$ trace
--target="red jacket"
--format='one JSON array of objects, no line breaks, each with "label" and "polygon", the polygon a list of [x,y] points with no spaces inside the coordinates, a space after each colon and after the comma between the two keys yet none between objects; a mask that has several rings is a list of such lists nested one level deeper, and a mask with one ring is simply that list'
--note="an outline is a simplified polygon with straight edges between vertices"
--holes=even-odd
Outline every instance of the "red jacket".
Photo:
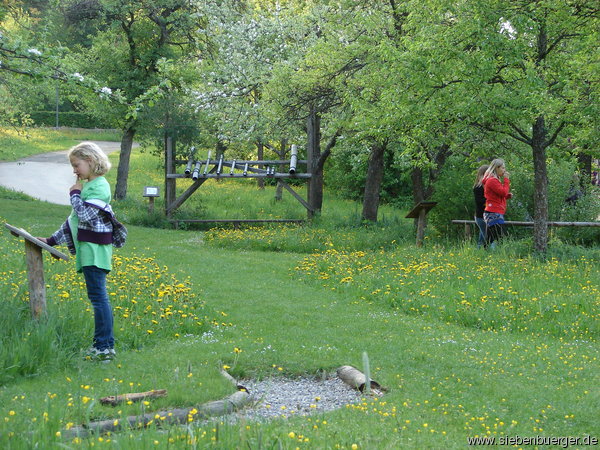
[{"label": "red jacket", "polygon": [[484,195],[486,200],[485,211],[494,213],[505,214],[506,210],[506,199],[511,198],[512,194],[509,192],[510,188],[510,182],[509,178],[505,177],[502,184],[496,177],[489,177],[483,181],[484,187]]}]

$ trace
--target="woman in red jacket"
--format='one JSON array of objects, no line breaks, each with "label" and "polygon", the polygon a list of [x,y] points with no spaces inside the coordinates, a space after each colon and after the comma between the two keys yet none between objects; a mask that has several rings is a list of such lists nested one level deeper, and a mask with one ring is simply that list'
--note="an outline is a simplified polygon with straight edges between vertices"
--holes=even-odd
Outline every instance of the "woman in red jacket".
[{"label": "woman in red jacket", "polygon": [[494,248],[495,242],[504,235],[504,215],[506,211],[506,200],[511,198],[509,174],[506,170],[504,161],[501,159],[496,159],[491,162],[489,167],[483,176],[484,196],[486,200],[484,214],[483,216],[487,226],[487,246]]}]

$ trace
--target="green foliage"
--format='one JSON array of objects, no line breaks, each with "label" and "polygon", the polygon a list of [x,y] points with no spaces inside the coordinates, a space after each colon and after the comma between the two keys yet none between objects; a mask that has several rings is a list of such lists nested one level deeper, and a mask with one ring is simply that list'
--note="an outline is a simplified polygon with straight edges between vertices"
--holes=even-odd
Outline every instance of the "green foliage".
[{"label": "green foliage", "polygon": [[[362,145],[355,141],[348,141],[344,139],[340,139],[328,161],[325,167],[325,180],[326,188],[336,192],[342,198],[358,201],[362,201],[364,194],[364,186],[368,167],[369,149],[366,145]],[[380,200],[382,204],[391,204],[403,208],[407,207],[412,204],[412,195],[407,168],[400,169],[395,163],[395,155],[392,148],[387,148],[384,157],[384,173],[380,193]]]},{"label": "green foliage", "polygon": [[476,168],[485,162],[477,163],[473,168],[464,163],[463,158],[453,156],[448,159],[435,186],[435,192],[431,200],[439,203],[428,215],[428,222],[439,234],[453,238],[458,238],[464,234],[464,230],[461,226],[451,225],[451,220],[458,219],[473,220],[475,210],[473,188],[475,177]]}]

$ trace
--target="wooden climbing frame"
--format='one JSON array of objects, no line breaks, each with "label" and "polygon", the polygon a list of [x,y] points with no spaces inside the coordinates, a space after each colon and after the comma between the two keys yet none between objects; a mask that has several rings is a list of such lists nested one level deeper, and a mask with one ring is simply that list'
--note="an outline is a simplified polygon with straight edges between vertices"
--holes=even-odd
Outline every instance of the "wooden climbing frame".
[{"label": "wooden climbing frame", "polygon": [[[297,160],[297,147],[292,145],[290,160],[225,160],[222,154],[216,159],[211,158],[211,152],[209,151],[206,159],[196,159],[195,154],[195,149],[191,147],[188,160],[176,160],[174,156],[174,147],[172,138],[167,137],[165,141],[165,206],[166,214],[169,218],[203,183],[210,179],[227,180],[249,178],[271,178],[276,180],[300,203],[306,208],[309,214],[314,212],[314,208],[284,180],[293,179],[307,180],[311,178],[311,173],[297,173],[297,164],[307,164],[306,160]],[[193,180],[193,184],[176,198],[176,180],[186,178]],[[244,219],[216,219],[203,222],[240,222]],[[178,165],[185,165],[184,173],[177,173],[176,169]],[[188,220],[194,222],[201,222],[198,220]]]}]

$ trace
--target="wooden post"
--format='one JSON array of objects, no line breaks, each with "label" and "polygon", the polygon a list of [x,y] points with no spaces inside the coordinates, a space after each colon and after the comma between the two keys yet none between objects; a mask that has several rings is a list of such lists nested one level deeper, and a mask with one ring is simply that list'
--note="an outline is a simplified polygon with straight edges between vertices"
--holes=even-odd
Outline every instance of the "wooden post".
[{"label": "wooden post", "polygon": [[26,240],[25,245],[26,260],[27,264],[31,314],[34,319],[38,319],[42,316],[46,316],[46,292],[44,279],[43,262],[42,252],[40,247]]},{"label": "wooden post", "polygon": [[425,232],[426,224],[426,216],[427,212],[423,207],[419,212],[417,227],[416,246],[418,247],[422,247]]},{"label": "wooden post", "polygon": [[154,197],[149,197],[149,203],[148,208],[149,214],[152,214],[154,211]]},{"label": "wooden post", "polygon": [[307,119],[307,171],[312,175],[307,184],[307,199],[311,209],[307,209],[307,217],[310,221],[320,209],[323,194],[322,175],[317,173],[317,167],[321,152],[320,147],[320,118],[315,108],[311,106],[310,113]]},{"label": "wooden post", "polygon": [[31,314],[34,320],[46,315],[46,292],[44,278],[42,249],[49,251],[54,258],[67,260],[70,258],[47,244],[34,237],[26,231],[5,223],[6,228],[15,236],[25,238],[25,249],[28,278]]},{"label": "wooden post", "polygon": [[418,247],[422,247],[423,243],[426,225],[426,216],[429,211],[438,203],[436,202],[420,202],[404,217],[409,218],[414,218],[418,219],[417,222],[416,245]]},{"label": "wooden post", "polygon": [[[172,136],[166,136],[165,141],[165,174],[167,175],[175,173],[175,143]],[[170,213],[172,203],[175,201],[176,191],[176,180],[165,176],[165,213],[168,217]]]}]

